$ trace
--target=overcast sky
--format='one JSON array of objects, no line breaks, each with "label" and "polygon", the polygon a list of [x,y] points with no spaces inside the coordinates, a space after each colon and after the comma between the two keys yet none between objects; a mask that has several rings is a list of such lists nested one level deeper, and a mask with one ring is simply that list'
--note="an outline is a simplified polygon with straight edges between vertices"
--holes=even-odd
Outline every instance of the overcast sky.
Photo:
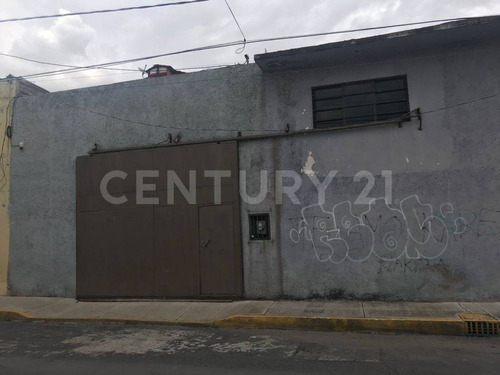
[{"label": "overcast sky", "polygon": [[[243,39],[223,0],[211,0],[203,3],[123,12],[8,23],[0,23],[0,52],[56,63],[75,65],[87,65],[151,55]],[[270,0],[228,0],[248,39],[252,39],[330,31],[454,17],[492,15],[500,14],[500,1],[496,0]],[[255,54],[355,38],[368,35],[391,32],[386,30],[380,32],[360,33],[249,45],[241,56],[235,53],[236,47],[193,53],[119,66],[135,69],[156,64],[168,64],[177,69],[210,65],[244,63],[244,53],[249,54],[252,61]],[[169,2],[164,0],[88,0],[84,1],[66,0],[1,0],[0,19],[124,7]],[[140,72],[93,71],[39,78],[31,81],[51,91],[56,91],[104,84],[141,78]],[[0,56],[0,77],[12,74],[18,76],[58,69],[56,68]]]}]

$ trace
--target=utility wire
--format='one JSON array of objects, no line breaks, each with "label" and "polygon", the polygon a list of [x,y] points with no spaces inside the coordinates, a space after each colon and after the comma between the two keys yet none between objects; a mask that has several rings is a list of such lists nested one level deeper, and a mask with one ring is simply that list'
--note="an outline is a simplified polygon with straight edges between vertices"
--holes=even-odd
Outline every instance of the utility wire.
[{"label": "utility wire", "polygon": [[[280,131],[280,129],[270,129],[266,128],[256,129],[237,129],[223,128],[225,129],[217,128],[191,128],[171,126],[166,126],[139,121],[127,119],[112,115],[77,106],[64,102],[55,100],[51,98],[55,102],[66,106],[105,117],[129,123],[158,128],[182,130],[197,130],[221,132],[252,131],[250,132],[273,132],[275,133]],[[427,114],[454,108],[465,105],[500,96],[500,92],[492,95],[485,96],[467,101],[448,106],[427,111],[421,111],[420,114]]]},{"label": "utility wire", "polygon": [[6,170],[5,165],[5,160],[4,153],[5,145],[7,142],[7,149],[6,153],[8,156],[9,150],[9,139],[8,132],[9,127],[11,130],[12,122],[12,110],[13,104],[17,97],[11,97],[5,111],[5,130],[2,141],[0,152],[0,170],[2,173],[0,180],[0,193],[8,183],[8,179]]},{"label": "utility wire", "polygon": [[237,50],[236,51],[237,54],[241,54],[245,49],[246,45],[246,37],[238,21],[227,0],[224,0],[233,18],[243,37],[243,46]]},{"label": "utility wire", "polygon": [[[25,61],[41,64],[55,66],[83,69],[83,67],[81,66],[63,64],[41,61],[27,58],[20,56],[13,55],[0,52],[0,56],[3,56],[18,59]],[[217,65],[211,65],[196,67],[188,67],[178,68],[178,70],[188,70],[207,69],[227,66],[232,64],[221,64]],[[139,69],[117,68],[112,68],[110,67],[106,68],[95,68],[100,69],[107,70],[128,72],[133,73],[131,72],[137,73],[141,71]],[[104,76],[108,76],[109,74],[103,75],[80,77],[76,78],[88,78]],[[62,79],[73,79],[71,78],[59,78]],[[74,72],[79,72],[78,70]]]},{"label": "utility wire", "polygon": [[69,73],[79,71],[94,69],[116,65],[124,64],[134,62],[148,60],[163,57],[177,55],[194,52],[209,50],[240,45],[243,42],[239,41],[230,42],[194,48],[172,52],[155,55],[124,60],[118,61],[99,64],[90,65],[79,68],[64,69],[46,72],[27,75],[21,76],[24,78],[37,77],[42,76],[46,76]]},{"label": "utility wire", "polygon": [[[77,109],[98,115],[129,123],[138,124],[150,127],[183,130],[198,130],[222,132],[240,131],[263,132],[276,132],[280,129],[269,129],[265,128],[257,129],[234,129],[202,128],[191,128],[171,126],[166,126],[127,119],[112,115],[77,106],[68,103],[55,100],[51,98],[51,99],[60,104]],[[494,94],[485,96],[458,103],[457,104],[426,111],[421,111],[420,114],[427,114],[454,108],[500,96],[499,92]]]},{"label": "utility wire", "polygon": [[[221,132],[232,132],[240,131],[261,132],[271,132],[275,133],[281,130],[277,129],[240,129],[196,128],[195,129],[191,128],[171,126],[166,126],[139,121],[131,120],[81,107],[64,102],[58,101],[51,98],[54,102],[72,108],[91,113],[123,122],[158,128],[184,130],[197,130]],[[485,96],[467,101],[444,107],[426,111],[421,111],[420,114],[425,114],[432,113],[465,105],[500,96],[500,92],[492,95]],[[3,177],[0,181],[1,183],[4,178],[6,181],[6,175],[3,166],[3,150],[6,134],[4,134],[4,139],[2,143],[2,149],[0,155],[0,172],[3,172]],[[6,119],[9,117],[9,107],[16,98],[12,98],[7,107]],[[5,182],[0,188],[0,192],[5,185]]]},{"label": "utility wire", "polygon": [[[32,59],[20,56],[13,55],[5,53],[0,53],[0,56],[8,57],[39,64],[54,66],[73,68],[82,68],[81,66],[71,65],[56,63],[49,62],[37,60]],[[138,70],[137,69],[115,68],[98,68],[101,69],[110,70],[125,71],[129,71],[138,72]]]},{"label": "utility wire", "polygon": [[127,119],[112,115],[103,113],[89,109],[77,106],[64,102],[53,100],[56,102],[63,105],[80,110],[113,119],[129,123],[141,125],[151,127],[168,129],[185,130],[201,130],[205,131],[228,132],[247,131],[260,132],[265,131],[269,132],[273,132],[280,131],[277,129],[237,129],[223,128],[225,129],[217,128],[191,128],[171,126],[166,126],[139,121]]},{"label": "utility wire", "polygon": [[89,79],[103,77],[115,76],[129,74],[137,74],[141,72],[137,70],[138,71],[128,72],[123,72],[107,74],[96,75],[82,76],[72,77],[45,79],[39,79],[31,80],[32,83],[51,81],[68,80],[72,80]]},{"label": "utility wire", "polygon": [[500,96],[500,93],[490,95],[481,97],[467,101],[458,103],[456,104],[430,110],[426,111],[421,111],[421,114],[427,114],[445,110],[465,105],[470,104],[484,100],[490,99],[495,97]]},{"label": "utility wire", "polygon": [[[440,23],[456,21],[462,21],[477,18],[475,17],[459,17],[457,18],[452,18],[440,19],[425,21],[421,21],[398,24],[369,27],[354,29],[340,30],[336,31],[306,34],[291,36],[284,36],[251,40],[247,41],[247,44],[286,40],[306,38],[313,37],[326,36],[340,34],[369,31],[386,29],[403,27],[420,25],[432,23]],[[492,15],[491,17],[497,17],[500,15]]]},{"label": "utility wire", "polygon": [[[129,82],[134,83],[138,83],[140,84],[127,85],[123,85],[119,88],[124,89],[145,89],[145,88],[162,86],[181,85],[192,84],[204,82],[225,81],[230,81],[232,77],[230,75],[226,75],[223,77],[218,78],[202,79],[192,79],[181,81],[160,81],[153,79],[141,79],[133,81],[125,81],[125,83]],[[252,74],[247,75],[237,74],[238,79],[249,78],[254,78],[256,77]],[[104,90],[112,90],[116,87],[113,85],[107,85],[103,86],[99,86]],[[14,80],[18,77],[8,78],[2,79],[2,81]],[[178,75],[175,77],[192,77],[192,75]],[[231,64],[229,65],[224,65],[224,67],[237,66],[241,64]],[[5,97],[0,97],[0,99],[11,99],[11,96],[3,96]],[[39,82],[39,80],[31,80],[28,82]]]},{"label": "utility wire", "polygon": [[183,67],[177,69],[179,70],[192,70],[205,69],[209,69],[225,67],[233,65],[235,65],[235,63],[230,63],[226,64],[222,64],[210,65],[195,67]]},{"label": "utility wire", "polygon": [[122,8],[101,10],[88,11],[60,14],[27,17],[6,19],[0,20],[0,23],[23,21],[41,19],[56,18],[72,16],[83,15],[106,13],[126,11],[135,10],[139,10],[162,7],[181,5],[203,2],[210,1],[208,0],[192,0],[190,1],[183,1],[172,3],[164,3],[153,5],[148,5]]},{"label": "utility wire", "polygon": [[96,69],[102,67],[106,67],[140,61],[148,60],[161,57],[176,55],[207,50],[216,49],[246,44],[250,44],[277,41],[315,37],[357,32],[378,30],[385,29],[419,25],[433,23],[438,23],[456,21],[470,19],[474,17],[461,17],[459,18],[451,18],[422,21],[407,23],[352,29],[318,33],[297,35],[293,36],[286,36],[258,39],[242,41],[236,41],[212,45],[156,55],[136,58],[118,61],[104,63],[85,66],[77,69],[66,69],[33,74],[22,76],[26,78],[57,74],[65,74],[69,72],[92,69]]},{"label": "utility wire", "polygon": [[[34,82],[38,82],[53,81],[64,80],[87,79],[102,77],[114,76],[119,75],[136,73],[140,73],[140,71],[131,69],[130,71],[108,74],[94,75],[74,77],[61,78],[45,79],[34,79],[30,81]],[[177,70],[192,70],[211,69],[225,67],[233,65],[231,62],[227,64],[210,65],[195,67],[185,67],[177,68]]]}]

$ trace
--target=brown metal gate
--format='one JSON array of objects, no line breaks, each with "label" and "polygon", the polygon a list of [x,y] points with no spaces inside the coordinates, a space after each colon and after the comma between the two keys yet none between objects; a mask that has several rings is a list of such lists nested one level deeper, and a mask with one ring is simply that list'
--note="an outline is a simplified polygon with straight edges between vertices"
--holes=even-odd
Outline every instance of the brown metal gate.
[{"label": "brown metal gate", "polygon": [[[77,298],[87,298],[149,297],[156,298],[236,297],[242,295],[242,265],[240,243],[239,199],[237,142],[176,146],[145,150],[123,151],[77,157],[77,244],[76,249],[77,281]],[[178,188],[173,189],[167,183],[167,171],[174,171],[185,186],[189,187],[190,171],[195,171],[196,203],[189,203]],[[137,204],[137,171],[158,171],[158,176],[145,178],[144,183],[153,184],[143,197],[158,199],[155,204]],[[110,204],[101,194],[101,181],[110,171],[123,171],[120,177],[111,178],[105,187],[112,197],[122,197],[126,202],[119,204]],[[205,171],[230,171],[230,177],[222,177],[220,187],[214,186],[214,178],[205,176]],[[214,202],[215,189],[220,189],[221,202]]]}]

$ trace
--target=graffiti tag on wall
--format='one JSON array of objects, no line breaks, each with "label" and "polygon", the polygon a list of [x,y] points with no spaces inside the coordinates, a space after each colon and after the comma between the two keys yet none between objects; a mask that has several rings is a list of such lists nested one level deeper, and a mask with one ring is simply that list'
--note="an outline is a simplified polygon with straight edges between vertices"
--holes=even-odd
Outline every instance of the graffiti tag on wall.
[{"label": "graffiti tag on wall", "polygon": [[358,215],[353,214],[351,201],[346,201],[336,204],[331,211],[326,210],[323,204],[315,204],[302,208],[298,228],[290,231],[290,239],[297,244],[302,239],[311,244],[317,259],[321,262],[328,262],[339,264],[345,261],[362,262],[374,256],[385,261],[395,261],[401,258],[414,259],[436,259],[443,255],[452,241],[467,232],[480,236],[497,234],[496,223],[491,214],[500,214],[498,211],[482,210],[477,213],[466,211],[456,212],[452,203],[442,203],[437,210],[431,204],[423,203],[416,194],[400,200],[399,205],[388,204],[386,198],[377,198],[370,201],[366,211]]}]

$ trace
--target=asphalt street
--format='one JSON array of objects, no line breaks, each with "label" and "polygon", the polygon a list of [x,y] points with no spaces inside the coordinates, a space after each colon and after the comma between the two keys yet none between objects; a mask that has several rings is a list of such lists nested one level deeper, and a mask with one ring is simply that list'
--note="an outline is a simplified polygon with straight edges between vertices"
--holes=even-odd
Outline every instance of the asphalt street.
[{"label": "asphalt street", "polygon": [[77,323],[15,322],[0,322],[0,374],[199,374],[427,374],[498,374],[500,366],[500,338],[490,338],[411,335],[389,335],[282,330],[201,328],[157,325],[140,325]]}]

